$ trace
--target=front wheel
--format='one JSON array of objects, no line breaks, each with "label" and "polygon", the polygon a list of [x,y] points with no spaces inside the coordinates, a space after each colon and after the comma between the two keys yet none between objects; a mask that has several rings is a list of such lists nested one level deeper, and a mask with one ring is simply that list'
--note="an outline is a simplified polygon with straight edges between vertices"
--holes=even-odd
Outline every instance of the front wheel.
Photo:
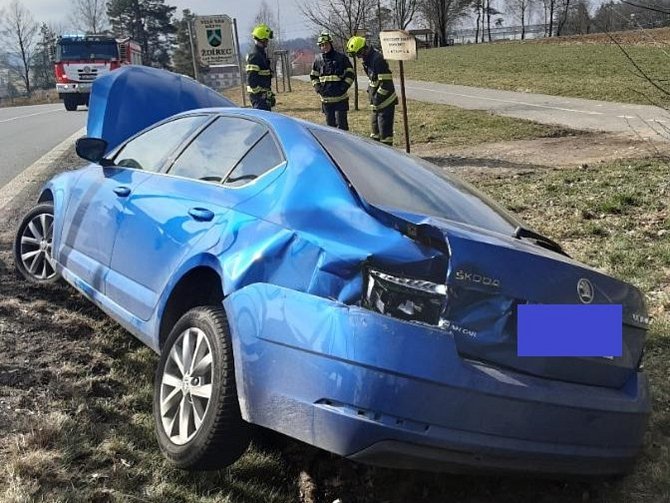
[{"label": "front wheel", "polygon": [[52,254],[54,226],[54,208],[52,203],[40,203],[25,215],[18,228],[14,243],[14,257],[16,270],[28,281],[39,284],[48,284],[56,282],[60,277],[56,270],[56,266]]},{"label": "front wheel", "polygon": [[228,325],[224,310],[220,307],[198,307],[187,312],[175,325],[164,346],[156,373],[154,387],[154,414],[158,443],[165,456],[179,467],[188,470],[213,470],[225,467],[233,463],[245,452],[250,440],[250,427],[241,417],[236,388],[232,349]]},{"label": "front wheel", "polygon": [[76,111],[79,103],[78,104],[79,99],[76,95],[70,94],[65,94],[63,98],[64,105],[66,110],[69,111]]}]

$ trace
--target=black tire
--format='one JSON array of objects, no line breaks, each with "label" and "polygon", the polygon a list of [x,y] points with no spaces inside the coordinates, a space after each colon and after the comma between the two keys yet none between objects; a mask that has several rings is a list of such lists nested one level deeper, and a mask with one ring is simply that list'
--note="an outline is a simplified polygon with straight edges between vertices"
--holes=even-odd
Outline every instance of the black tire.
[{"label": "black tire", "polygon": [[23,218],[17,230],[13,247],[15,267],[19,274],[28,281],[37,284],[51,284],[59,281],[60,275],[56,272],[54,259],[49,260],[52,255],[54,208],[52,203],[48,202],[39,204],[29,211]]},{"label": "black tire", "polygon": [[68,111],[76,111],[78,106],[78,97],[71,94],[66,94],[63,99],[65,108]]},{"label": "black tire", "polygon": [[[180,468],[195,471],[220,469],[233,464],[247,449],[251,436],[251,427],[241,418],[236,387],[231,341],[225,311],[220,307],[197,307],[184,314],[175,325],[164,345],[156,373],[154,385],[154,417],[159,446],[165,457]],[[192,413],[187,413],[189,426],[189,419],[195,423],[195,402],[204,403],[182,386],[177,394],[180,400],[165,400],[173,403],[163,416],[161,409],[161,392],[166,393],[168,397],[179,388],[162,383],[167,367],[169,375],[175,375],[175,362],[170,355],[173,349],[178,353],[184,346],[185,332],[204,334],[208,343],[207,349],[211,354],[211,373],[195,377],[196,373],[186,376],[186,369],[182,375],[181,380],[202,379],[201,384],[211,378],[211,396],[208,400],[201,423],[189,437],[174,439],[175,422],[172,422],[172,440],[163,421],[170,423],[171,411],[180,411],[184,400],[190,400]],[[191,358],[197,360],[197,353]],[[178,442],[187,439],[184,444]]]}]

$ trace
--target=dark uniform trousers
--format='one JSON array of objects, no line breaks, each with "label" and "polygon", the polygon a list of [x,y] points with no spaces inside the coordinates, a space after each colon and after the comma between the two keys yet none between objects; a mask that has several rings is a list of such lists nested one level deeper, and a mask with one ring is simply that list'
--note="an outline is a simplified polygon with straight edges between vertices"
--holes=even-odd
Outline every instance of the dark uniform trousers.
[{"label": "dark uniform trousers", "polygon": [[252,108],[257,109],[271,111],[271,107],[265,95],[259,94],[251,94],[249,95],[252,107]]},{"label": "dark uniform trousers", "polygon": [[394,126],[394,115],[395,105],[390,105],[380,111],[371,111],[371,138],[393,146]]},{"label": "dark uniform trousers", "polygon": [[346,108],[342,106],[345,103],[322,104],[322,110],[326,117],[326,122],[328,126],[335,127],[344,130],[349,130],[348,119],[348,99],[346,102]]}]

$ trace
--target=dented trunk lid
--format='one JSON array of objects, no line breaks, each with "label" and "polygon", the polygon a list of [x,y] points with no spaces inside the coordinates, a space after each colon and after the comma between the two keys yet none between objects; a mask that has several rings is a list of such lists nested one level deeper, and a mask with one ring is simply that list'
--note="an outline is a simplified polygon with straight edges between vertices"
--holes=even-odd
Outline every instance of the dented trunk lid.
[{"label": "dented trunk lid", "polygon": [[[420,217],[403,212],[376,209],[388,216],[387,222],[414,239],[433,244],[449,253],[449,267],[446,281],[449,296],[446,309],[444,329],[454,336],[460,354],[464,357],[542,377],[564,381],[617,388],[622,387],[639,367],[649,322],[643,296],[637,288],[593,269],[572,259],[553,246],[550,240],[519,238],[435,217]],[[517,309],[520,304],[583,304],[579,289],[581,280],[587,280],[593,287],[590,304],[615,304],[623,306],[622,353],[621,357],[517,357]]]}]

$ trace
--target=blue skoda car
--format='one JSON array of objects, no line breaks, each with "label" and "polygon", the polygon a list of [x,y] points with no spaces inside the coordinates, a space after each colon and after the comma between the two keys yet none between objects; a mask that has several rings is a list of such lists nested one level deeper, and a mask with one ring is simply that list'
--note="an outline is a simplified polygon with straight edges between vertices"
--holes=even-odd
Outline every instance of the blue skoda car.
[{"label": "blue skoda car", "polygon": [[[186,470],[216,469],[233,463],[246,450],[254,423],[351,459],[380,466],[449,471],[486,469],[561,474],[617,474],[628,470],[640,449],[650,409],[647,380],[640,367],[648,320],[642,295],[636,288],[570,259],[556,242],[531,230],[484,195],[423,160],[337,130],[262,111],[212,107],[171,116],[112,148],[101,138],[82,138],[77,145],[78,154],[92,163],[85,168],[60,174],[48,182],[19,228],[14,250],[18,269],[30,282],[45,283],[63,278],[160,355],[154,387],[154,413],[158,443],[167,458]],[[524,304],[585,304],[623,305],[623,355],[615,357],[519,357],[517,349],[517,309]]]}]

